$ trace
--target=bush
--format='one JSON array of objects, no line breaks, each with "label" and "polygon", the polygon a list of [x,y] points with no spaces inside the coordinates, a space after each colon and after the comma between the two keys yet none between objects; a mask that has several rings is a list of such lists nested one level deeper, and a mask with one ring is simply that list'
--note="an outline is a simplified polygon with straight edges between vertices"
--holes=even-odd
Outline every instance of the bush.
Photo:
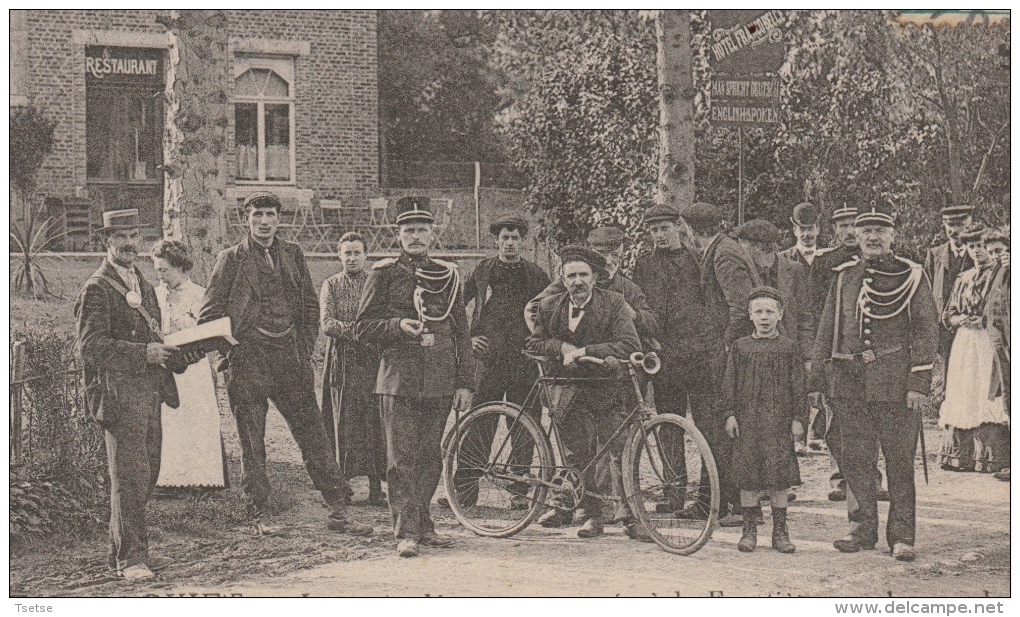
[{"label": "bush", "polygon": [[[47,328],[11,332],[11,340],[23,342],[25,349],[25,368],[23,378],[10,385],[12,424],[11,444],[10,517],[12,541],[28,536],[70,531],[80,536],[88,535],[97,529],[96,522],[103,522],[108,508],[106,458],[102,433],[84,408],[82,377],[73,333]],[[15,432],[13,419],[20,416],[20,431]]]}]

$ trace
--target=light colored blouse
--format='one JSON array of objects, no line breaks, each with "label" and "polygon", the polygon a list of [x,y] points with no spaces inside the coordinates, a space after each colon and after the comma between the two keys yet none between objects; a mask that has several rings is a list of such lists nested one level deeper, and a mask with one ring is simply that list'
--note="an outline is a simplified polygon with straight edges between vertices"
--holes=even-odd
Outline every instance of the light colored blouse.
[{"label": "light colored blouse", "polygon": [[162,322],[161,326],[164,334],[168,334],[197,325],[197,320],[202,304],[205,289],[187,278],[177,289],[169,289],[165,283],[161,283],[155,290],[161,313]]}]

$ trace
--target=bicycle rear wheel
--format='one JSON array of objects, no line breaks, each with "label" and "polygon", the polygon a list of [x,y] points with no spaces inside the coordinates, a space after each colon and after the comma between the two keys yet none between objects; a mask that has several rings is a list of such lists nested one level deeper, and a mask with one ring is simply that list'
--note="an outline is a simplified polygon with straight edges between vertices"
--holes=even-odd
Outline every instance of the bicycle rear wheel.
[{"label": "bicycle rear wheel", "polygon": [[662,414],[654,417],[633,430],[624,452],[624,490],[632,513],[645,526],[652,538],[662,549],[675,554],[688,555],[698,551],[709,540],[718,515],[720,498],[718,474],[712,454],[704,437],[689,419],[673,414]]},{"label": "bicycle rear wheel", "polygon": [[444,486],[453,512],[462,525],[479,535],[493,537],[508,537],[526,528],[537,515],[545,500],[548,488],[542,483],[549,481],[554,463],[551,446],[540,425],[511,403],[493,402],[475,408],[462,419],[459,434],[456,427],[449,432],[445,440]]}]

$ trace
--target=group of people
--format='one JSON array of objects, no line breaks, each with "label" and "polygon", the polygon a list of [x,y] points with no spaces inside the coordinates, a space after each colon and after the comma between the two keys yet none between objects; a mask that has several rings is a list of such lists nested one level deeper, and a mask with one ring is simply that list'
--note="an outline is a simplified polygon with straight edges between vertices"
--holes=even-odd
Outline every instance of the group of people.
[{"label": "group of people", "polygon": [[[878,541],[879,449],[885,456],[891,506],[886,538],[896,559],[914,559],[914,454],[940,341],[939,324],[968,331],[953,344],[942,416],[954,429],[949,459],[1001,464],[1009,458],[982,427],[1001,418],[992,404],[975,419],[950,413],[959,397],[976,396],[976,385],[958,371],[975,371],[975,353],[995,369],[984,394],[1008,401],[1008,258],[990,258],[1009,238],[987,234],[957,238],[979,264],[961,274],[953,292],[940,297],[952,259],[924,268],[893,253],[895,218],[882,208],[840,208],[832,214],[836,248],[818,248],[819,212],[809,203],[795,206],[791,222],[797,245],[780,251],[781,230],[765,220],[753,220],[727,231],[721,209],[699,202],[681,211],[663,204],[649,207],[642,222],[655,248],[637,259],[631,279],[621,271],[627,235],[616,227],[598,227],[585,244],[562,247],[557,281],[522,255],[530,225],[519,214],[498,215],[489,227],[498,251],[463,278],[456,264],[429,256],[434,220],[427,198],[407,197],[396,202],[400,255],[366,266],[366,241],[356,233],[344,234],[338,246],[341,269],[315,293],[301,247],[277,237],[281,204],[273,193],[255,193],[244,202],[248,236],[219,255],[205,291],[187,279],[190,262],[183,244],[163,240],[152,253],[161,286],[154,290],[135,265],[139,238],[137,210],[104,213],[107,258],[83,288],[75,307],[90,409],[105,431],[111,478],[111,568],[125,578],[150,578],[167,560],[148,553],[144,506],[161,476],[207,487],[227,484],[218,425],[196,439],[215,415],[215,401],[195,394],[210,391],[214,373],[205,356],[163,344],[165,333],[229,316],[236,345],[213,357],[225,381],[242,449],[242,483],[253,533],[270,536],[281,529],[270,517],[265,438],[268,401],[281,412],[301,451],[306,470],[329,508],[329,529],[366,536],[375,530],[349,514],[351,476],[368,476],[370,505],[389,506],[399,556],[413,557],[424,547],[450,547],[454,539],[437,533],[429,509],[442,472],[441,442],[451,409],[467,411],[474,401],[523,403],[539,371],[521,351],[545,356],[547,372],[598,376],[603,369],[581,358],[626,358],[636,351],[657,351],[663,367],[652,383],[658,412],[689,415],[707,439],[719,469],[723,526],[743,526],[740,551],[754,550],[763,494],[771,501],[774,549],[793,553],[786,515],[790,487],[800,483],[795,446],[810,426],[811,411],[818,411],[838,484],[829,498],[846,498],[851,532],[834,544],[843,553],[873,548]],[[580,390],[556,421],[570,466],[583,469],[633,406],[631,385],[601,381]],[[608,518],[621,524],[632,539],[649,540],[621,499],[609,515],[599,500],[588,496],[576,505],[582,539],[603,535]],[[610,443],[609,469],[598,480],[611,494],[622,495],[621,444]],[[311,356],[320,328],[327,338],[321,405],[316,399]],[[201,445],[201,461],[185,481],[173,458],[187,440]],[[684,517],[708,517],[707,495],[691,505],[679,494],[662,506]],[[546,528],[572,525],[575,514],[560,506],[538,519]],[[513,460],[528,460],[532,454],[514,446]],[[526,509],[526,490],[510,506]]]}]

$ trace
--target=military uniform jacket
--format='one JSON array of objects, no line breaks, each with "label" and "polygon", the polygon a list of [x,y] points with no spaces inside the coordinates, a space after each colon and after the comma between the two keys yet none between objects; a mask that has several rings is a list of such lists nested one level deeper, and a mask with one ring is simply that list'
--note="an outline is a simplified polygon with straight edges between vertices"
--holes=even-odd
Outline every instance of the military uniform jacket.
[{"label": "military uniform jacket", "polygon": [[[159,342],[140,312],[130,306],[122,294],[102,278],[109,278],[127,287],[108,260],[104,259],[103,263],[86,283],[73,306],[77,324],[79,350],[83,361],[87,409],[101,426],[109,426],[115,422],[120,410],[121,400],[119,393],[131,389],[146,389],[158,388],[161,401],[174,409],[179,406],[178,391],[171,371],[164,367],[147,363],[146,348],[149,343]],[[143,307],[160,324],[161,316],[155,291],[136,268],[135,273],[139,283]],[[176,372],[183,372],[186,366],[173,366]]]},{"label": "military uniform jacket", "polygon": [[835,268],[846,263],[860,254],[859,248],[853,247],[839,246],[817,257],[812,265],[810,276],[811,298],[811,309],[817,320],[821,315],[830,287],[836,276]]},{"label": "military uniform jacket", "polygon": [[[265,260],[263,249],[252,246],[253,241],[249,235],[238,244],[221,251],[217,258],[204,298],[198,321],[200,324],[226,316],[230,317],[234,338],[243,338],[254,331],[260,311],[260,280],[259,263]],[[318,334],[319,322],[319,307],[318,300],[300,245],[277,238],[273,241],[279,244],[279,268],[284,279],[296,293],[290,300],[299,343],[310,358]]]},{"label": "military uniform jacket", "polygon": [[537,354],[561,359],[561,345],[565,342],[586,350],[586,355],[599,358],[613,357],[623,359],[640,350],[639,338],[626,300],[622,294],[595,287],[591,298],[584,308],[584,313],[573,332],[569,330],[570,295],[565,291],[545,297],[539,304],[535,331],[526,343],[528,351]]},{"label": "military uniform jacket", "polygon": [[[414,258],[404,252],[396,259],[384,259],[375,264],[365,284],[354,329],[355,337],[363,343],[379,345],[381,357],[374,393],[413,398],[434,398],[452,396],[456,388],[474,390],[474,361],[462,292],[458,289],[451,313],[442,322],[427,322],[428,331],[434,335],[434,346],[421,346],[421,337],[410,337],[399,328],[400,319],[420,319],[413,299],[417,283]],[[442,265],[456,269],[454,264],[424,258],[417,265]]]},{"label": "military uniform jacket", "polygon": [[[830,397],[868,402],[905,402],[908,389],[926,394],[930,391],[932,366],[937,346],[939,317],[932,298],[930,286],[919,265],[902,258],[889,256],[875,261],[851,261],[837,268],[837,278],[830,290],[822,314],[814,347],[811,391],[827,390]],[[858,300],[865,280],[880,290],[893,289],[902,283],[905,275],[898,277],[885,276],[880,272],[897,272],[907,270],[921,276],[915,290],[899,313],[887,319],[874,319],[858,312]],[[882,355],[869,362],[863,362],[862,351]],[[832,360],[838,354],[856,356],[853,360]],[[818,370],[823,363],[826,370]]]}]

